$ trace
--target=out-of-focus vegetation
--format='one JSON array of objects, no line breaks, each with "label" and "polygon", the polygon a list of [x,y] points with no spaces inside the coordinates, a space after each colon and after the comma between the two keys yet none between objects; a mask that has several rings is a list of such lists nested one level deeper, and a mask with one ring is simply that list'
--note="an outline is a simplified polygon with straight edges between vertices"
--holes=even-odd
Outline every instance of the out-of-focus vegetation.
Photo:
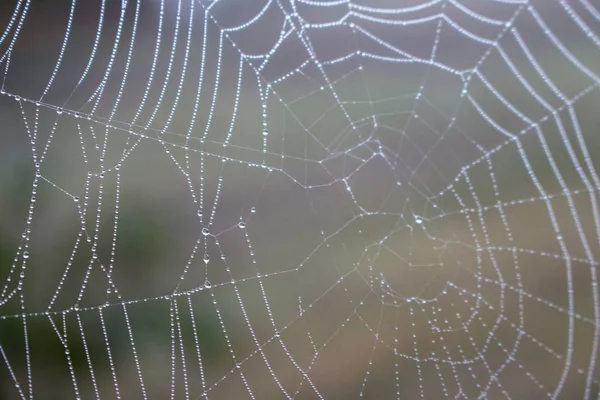
[{"label": "out-of-focus vegetation", "polygon": [[[552,104],[584,170],[575,169],[553,115],[539,107],[496,54],[480,71],[520,111],[539,120],[540,132],[552,154],[550,158],[534,129],[516,117],[475,78],[467,93],[495,121],[513,134],[529,129],[511,143],[462,96],[460,78],[436,67],[365,60],[362,71],[349,62],[349,72],[332,70],[335,90],[351,117],[364,116],[355,134],[330,91],[294,76],[275,89],[286,107],[274,97],[269,102],[267,151],[263,152],[262,122],[258,91],[250,68],[245,72],[240,107],[228,147],[222,146],[230,129],[238,59],[228,53],[214,114],[204,142],[200,142],[211,107],[217,56],[210,34],[203,95],[196,126],[186,140],[196,87],[186,84],[175,117],[165,132],[160,130],[169,117],[179,77],[175,71],[151,129],[142,129],[151,112],[145,111],[130,135],[124,122],[105,132],[111,102],[101,102],[92,122],[69,115],[71,109],[90,114],[89,90],[75,89],[72,82],[85,65],[95,30],[96,14],[80,14],[54,89],[39,110],[38,153],[58,120],[38,184],[23,289],[27,315],[23,319],[19,294],[0,306],[1,384],[1,398],[19,398],[11,371],[26,393],[28,345],[35,398],[68,398],[74,396],[71,367],[82,398],[95,398],[94,379],[101,398],[114,398],[116,385],[122,398],[141,398],[140,369],[148,398],[169,398],[173,376],[176,383],[175,398],[184,398],[184,370],[192,399],[210,387],[208,399],[248,398],[283,399],[282,389],[298,398],[345,399],[358,397],[387,398],[399,391],[402,398],[454,396],[472,398],[484,391],[487,398],[543,398],[556,389],[568,357],[572,357],[561,398],[582,398],[586,385],[595,327],[591,275],[596,273],[600,251],[593,202],[598,200],[597,174],[600,149],[597,87],[572,104],[594,168],[587,170],[568,111],[555,98]],[[24,260],[18,254],[35,176],[29,135],[37,106],[3,95],[0,104],[3,132],[0,141],[0,278],[16,281]],[[6,92],[37,100],[60,47],[66,17],[46,21],[47,6],[33,9],[5,80]],[[592,83],[543,37],[529,46],[563,90],[571,97]],[[134,66],[150,65],[158,12],[143,8],[141,29]],[[133,71],[115,120],[131,121],[148,75]],[[600,66],[598,48],[583,35],[580,41],[569,37],[568,46],[589,69]],[[97,218],[100,177],[91,176],[85,234],[80,237],[87,173],[100,174],[102,163],[108,171],[102,181],[102,210]],[[110,54],[113,39],[102,44],[89,80],[98,85]],[[540,80],[507,38],[507,50],[524,77]],[[187,179],[173,160],[185,166],[189,156],[191,189],[204,206],[194,203]],[[75,99],[59,118],[54,109],[72,89]],[[194,46],[189,68],[197,80],[201,49]],[[117,194],[116,165],[120,176],[116,248],[112,248]],[[111,76],[105,89],[113,100],[120,80]],[[159,60],[158,75],[165,79],[167,50]],[[413,110],[414,95],[424,81],[423,99]],[[106,18],[110,33],[115,28],[114,5]],[[531,171],[549,196],[546,203],[534,183]],[[289,68],[284,59],[265,75]],[[561,228],[561,241],[550,224],[553,216]],[[597,396],[599,372],[596,366],[592,394]],[[548,159],[554,159],[564,181],[559,180]],[[152,88],[150,102],[156,102],[161,85]],[[268,29],[244,38],[251,43]],[[460,50],[447,60],[460,64]],[[341,39],[331,35],[331,52]],[[76,241],[78,250],[65,274]],[[525,166],[519,144],[531,164]],[[123,150],[132,150],[122,165]],[[210,235],[201,235],[210,220]],[[98,160],[106,142],[105,161]],[[391,168],[384,157],[398,161]],[[92,238],[97,222],[100,235]],[[368,121],[376,113],[378,125]],[[23,124],[21,105],[29,126]]]}]

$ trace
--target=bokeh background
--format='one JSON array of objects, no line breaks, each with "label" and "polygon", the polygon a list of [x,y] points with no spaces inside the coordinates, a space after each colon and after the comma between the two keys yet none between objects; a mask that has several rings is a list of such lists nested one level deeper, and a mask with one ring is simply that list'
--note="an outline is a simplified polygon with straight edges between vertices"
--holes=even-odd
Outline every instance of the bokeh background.
[{"label": "bokeh background", "polygon": [[594,398],[599,396],[598,331],[600,324],[597,281],[600,246],[598,199],[600,33],[599,6],[592,1],[464,2],[371,1],[355,2],[233,1],[102,1],[7,1],[2,3],[0,126],[0,399],[37,398],[313,399],[464,398]]}]

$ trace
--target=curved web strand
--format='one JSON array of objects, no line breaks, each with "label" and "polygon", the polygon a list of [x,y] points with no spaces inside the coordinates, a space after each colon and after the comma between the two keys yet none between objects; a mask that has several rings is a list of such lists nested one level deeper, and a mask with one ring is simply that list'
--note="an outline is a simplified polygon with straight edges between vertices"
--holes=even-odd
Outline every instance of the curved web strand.
[{"label": "curved web strand", "polygon": [[26,399],[47,397],[104,399],[437,398],[596,398],[600,393],[600,297],[599,288],[600,240],[598,104],[600,100],[600,12],[594,2],[583,0],[465,2],[430,0],[398,4],[387,0],[293,1],[182,0],[33,2],[21,0],[1,10],[2,117],[0,197],[0,349],[0,397]]}]

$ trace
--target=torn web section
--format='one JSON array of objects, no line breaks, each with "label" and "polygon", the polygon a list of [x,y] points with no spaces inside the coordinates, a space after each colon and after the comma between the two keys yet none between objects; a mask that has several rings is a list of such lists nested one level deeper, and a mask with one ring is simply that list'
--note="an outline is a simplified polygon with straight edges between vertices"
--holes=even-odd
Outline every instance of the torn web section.
[{"label": "torn web section", "polygon": [[[415,2],[401,6],[380,2],[198,2],[100,3],[87,20],[79,2],[66,3],[46,39],[52,46],[36,51],[42,72],[25,70],[31,81],[15,78],[28,57],[26,42],[6,36],[5,100],[15,146],[30,157],[20,164],[25,181],[10,180],[11,193],[22,190],[13,207],[21,217],[9,217],[9,267],[2,297],[3,357],[9,390],[22,397],[38,397],[47,380],[41,373],[52,360],[59,360],[52,388],[82,397],[151,397],[156,393],[174,398],[382,396],[411,397],[514,397],[525,391],[552,398],[568,392],[592,396],[597,381],[598,305],[595,278],[598,248],[597,173],[593,159],[597,70],[597,11],[589,2],[545,4],[493,3],[487,6],[454,2]],[[31,13],[20,32],[30,33]],[[14,22],[26,10],[19,2]]]}]

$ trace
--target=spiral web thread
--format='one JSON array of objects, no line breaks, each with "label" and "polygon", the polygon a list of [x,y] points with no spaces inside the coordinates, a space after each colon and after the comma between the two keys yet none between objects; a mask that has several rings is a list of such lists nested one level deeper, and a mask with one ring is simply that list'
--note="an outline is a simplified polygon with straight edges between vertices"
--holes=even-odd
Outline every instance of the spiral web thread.
[{"label": "spiral web thread", "polygon": [[[592,398],[599,395],[600,302],[597,283],[600,246],[598,105],[600,101],[600,6],[591,0],[551,1],[263,1],[77,1],[51,6],[20,0],[6,17],[1,46],[3,120],[26,155],[27,194],[16,215],[4,214],[2,234],[14,241],[10,262],[0,270],[0,331],[14,333],[0,337],[3,396],[22,399],[45,398],[48,391],[76,398],[475,398]],[[1,197],[4,208],[13,193],[5,190]],[[57,356],[50,362],[44,355],[50,348]],[[152,228],[164,233],[154,240]]]}]

